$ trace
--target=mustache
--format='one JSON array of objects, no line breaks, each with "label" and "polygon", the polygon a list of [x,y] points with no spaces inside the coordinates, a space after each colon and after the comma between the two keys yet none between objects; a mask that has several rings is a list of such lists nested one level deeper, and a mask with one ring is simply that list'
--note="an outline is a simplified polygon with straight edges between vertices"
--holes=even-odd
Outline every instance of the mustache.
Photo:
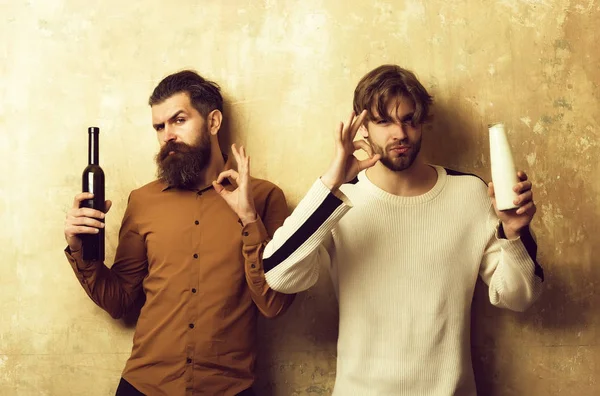
[{"label": "mustache", "polygon": [[193,149],[188,145],[181,142],[169,141],[162,147],[157,155],[158,159],[162,161],[168,156],[170,152],[181,153],[188,153]]}]

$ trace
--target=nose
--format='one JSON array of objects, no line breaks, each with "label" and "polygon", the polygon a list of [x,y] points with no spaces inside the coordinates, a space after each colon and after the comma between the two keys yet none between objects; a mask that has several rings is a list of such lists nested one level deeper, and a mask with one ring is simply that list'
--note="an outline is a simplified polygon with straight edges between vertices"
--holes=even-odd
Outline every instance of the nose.
[{"label": "nose", "polygon": [[165,125],[164,129],[163,140],[166,143],[171,141],[175,141],[177,138],[176,134],[174,133],[174,129],[169,125]]},{"label": "nose", "polygon": [[407,138],[407,127],[404,123],[398,122],[399,123],[394,123],[394,125],[390,128],[392,129],[391,133],[391,137],[395,140],[399,140],[401,141]]}]

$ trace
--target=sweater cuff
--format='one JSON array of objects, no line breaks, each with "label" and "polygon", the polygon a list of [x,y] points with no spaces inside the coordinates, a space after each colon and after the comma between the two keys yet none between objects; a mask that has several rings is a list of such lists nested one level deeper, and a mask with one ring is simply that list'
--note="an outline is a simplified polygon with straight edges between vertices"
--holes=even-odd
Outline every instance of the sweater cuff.
[{"label": "sweater cuff", "polygon": [[520,237],[516,239],[510,240],[504,240],[501,247],[504,254],[511,257],[510,263],[514,263],[523,273],[533,273],[535,269],[535,265]]}]

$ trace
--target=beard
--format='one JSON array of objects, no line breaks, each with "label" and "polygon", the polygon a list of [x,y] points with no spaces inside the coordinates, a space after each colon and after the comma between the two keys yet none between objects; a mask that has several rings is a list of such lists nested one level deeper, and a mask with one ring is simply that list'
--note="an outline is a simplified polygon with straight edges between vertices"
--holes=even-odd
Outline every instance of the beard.
[{"label": "beard", "polygon": [[206,130],[201,133],[200,141],[194,145],[190,145],[180,142],[169,141],[162,147],[156,156],[155,160],[158,166],[157,173],[157,177],[165,182],[170,186],[179,188],[188,189],[197,187],[203,180],[203,172],[210,161],[211,153],[211,142]]},{"label": "beard", "polygon": [[[403,171],[411,167],[420,151],[421,145],[421,138],[411,144],[408,140],[405,140],[389,144],[384,148],[373,143],[369,138],[369,142],[375,154],[380,154],[381,157],[380,162],[389,169],[396,172]],[[391,154],[390,151],[393,147],[401,145],[404,146],[409,146],[408,150],[400,155]]]}]

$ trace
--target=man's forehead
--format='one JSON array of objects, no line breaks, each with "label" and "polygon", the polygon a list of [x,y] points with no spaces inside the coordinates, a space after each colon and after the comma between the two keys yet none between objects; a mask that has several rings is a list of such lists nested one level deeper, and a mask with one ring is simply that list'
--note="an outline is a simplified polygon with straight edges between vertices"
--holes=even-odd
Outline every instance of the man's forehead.
[{"label": "man's forehead", "polygon": [[386,117],[397,118],[399,119],[408,114],[415,112],[415,107],[414,102],[411,98],[404,96],[396,96],[386,100],[384,108],[385,110],[385,114],[380,115],[378,108],[379,103],[376,100],[371,109],[371,112],[375,118],[381,118]]},{"label": "man's forehead", "polygon": [[191,106],[191,103],[188,94],[184,92],[175,94],[161,102],[152,106],[152,115],[153,121],[157,122],[161,122],[171,117],[180,111],[188,112]]}]

